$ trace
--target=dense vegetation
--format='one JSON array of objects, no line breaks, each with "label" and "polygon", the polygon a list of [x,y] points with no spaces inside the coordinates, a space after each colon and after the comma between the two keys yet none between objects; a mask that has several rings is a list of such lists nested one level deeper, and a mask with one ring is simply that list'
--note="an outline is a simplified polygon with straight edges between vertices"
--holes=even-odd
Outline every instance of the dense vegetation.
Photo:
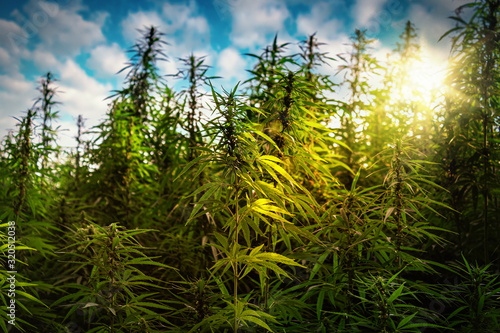
[{"label": "dense vegetation", "polygon": [[[168,49],[159,30],[149,27],[133,49],[123,89],[111,96],[106,120],[96,128],[86,129],[82,115],[78,119],[77,147],[69,152],[57,146],[57,102],[56,80],[49,73],[40,81],[40,97],[20,120],[17,129],[3,140],[0,152],[0,207],[2,251],[0,326],[2,331],[49,332],[496,332],[500,330],[500,282],[498,278],[500,225],[499,178],[500,115],[499,111],[500,51],[499,0],[486,0],[468,5],[475,14],[465,21],[457,10],[456,27],[442,38],[453,38],[452,60],[445,87],[432,97],[406,82],[413,65],[419,61],[419,43],[415,26],[409,21],[387,63],[378,62],[370,52],[371,41],[361,29],[353,34],[349,53],[334,57],[321,52],[321,44],[314,34],[300,43],[300,54],[292,54],[276,39],[258,55],[249,80],[223,92],[216,89],[203,58],[187,55],[177,77],[186,82],[186,90],[176,92],[158,72],[157,63],[167,57]],[[14,221],[16,229],[16,326],[9,325],[8,232]],[[325,62],[340,69],[336,79],[319,73],[318,69]],[[349,93],[347,99],[338,99],[339,88]],[[92,141],[84,140],[86,131],[94,134]]]}]

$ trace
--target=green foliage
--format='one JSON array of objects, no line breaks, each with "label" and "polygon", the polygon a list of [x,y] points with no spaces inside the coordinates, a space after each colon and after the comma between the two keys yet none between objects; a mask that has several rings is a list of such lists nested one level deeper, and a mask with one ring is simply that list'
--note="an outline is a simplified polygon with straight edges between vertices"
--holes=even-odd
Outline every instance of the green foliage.
[{"label": "green foliage", "polygon": [[481,267],[477,263],[473,265],[468,262],[466,258],[462,256],[463,262],[456,262],[452,264],[452,268],[460,278],[460,283],[447,291],[444,300],[452,310],[446,318],[446,323],[448,327],[460,332],[496,332],[500,327],[499,317],[500,307],[500,283],[498,274],[491,273],[491,264]]},{"label": "green foliage", "polygon": [[[447,199],[451,207],[463,213],[453,216],[455,230],[458,234],[458,244],[475,258],[481,258],[483,263],[488,263],[490,256],[495,256],[500,249],[489,240],[498,237],[498,228],[492,226],[498,223],[498,203],[497,196],[499,187],[497,162],[499,157],[498,137],[498,81],[500,77],[498,69],[500,56],[497,37],[500,32],[498,21],[500,2],[495,0],[486,0],[460,6],[457,10],[457,16],[451,17],[458,25],[444,35],[452,35],[453,67],[448,78],[450,87],[445,108],[445,123],[442,130],[441,152],[439,156],[443,161],[444,176],[443,183],[450,191],[451,195]],[[461,12],[466,9],[473,9],[473,14],[468,21],[461,17]]]},{"label": "green foliage", "polygon": [[[0,261],[2,265],[0,272],[1,280],[2,330],[7,332],[7,322],[15,318],[7,316],[6,306],[10,304],[10,299],[15,299],[17,322],[20,331],[25,331],[30,327],[36,327],[27,317],[30,313],[37,315],[36,321],[43,322],[50,320],[51,315],[46,313],[46,306],[39,292],[47,292],[47,284],[43,281],[46,276],[38,270],[46,267],[44,263],[53,258],[55,248],[54,243],[59,229],[51,220],[54,200],[43,200],[54,196],[57,179],[51,168],[56,164],[48,162],[57,152],[57,147],[52,146],[56,131],[52,126],[51,121],[56,118],[56,113],[51,110],[52,105],[57,104],[54,100],[56,90],[52,85],[53,79],[50,73],[42,81],[39,90],[42,95],[20,121],[17,133],[9,135],[3,142],[0,160],[1,188],[0,192],[1,226],[0,236],[2,240]],[[6,279],[15,276],[15,283]],[[41,133],[37,131],[37,125],[42,127]],[[40,114],[42,123],[37,124]],[[14,291],[16,297],[11,297]]]},{"label": "green foliage", "polygon": [[[3,141],[0,150],[0,263],[8,260],[7,222],[15,221],[20,240],[16,244],[18,318],[19,330],[100,332],[414,332],[426,331],[497,332],[500,288],[492,258],[498,251],[498,130],[498,0],[484,0],[464,6],[474,12],[468,22],[457,13],[457,27],[451,30],[456,65],[450,70],[448,92],[439,101],[404,82],[420,60],[417,27],[408,22],[393,53],[384,64],[369,53],[372,41],[364,30],[355,30],[349,53],[334,58],[321,51],[323,45],[314,34],[299,43],[299,54],[288,54],[289,43],[280,44],[277,36],[260,55],[248,55],[255,60],[250,79],[228,91],[214,89],[204,57],[186,56],[176,77],[185,81],[185,88],[177,93],[158,73],[158,61],[165,60],[163,35],[154,27],[148,28],[133,47],[124,88],[113,95],[105,121],[87,131],[82,116],[77,118],[77,147],[71,151],[61,150],[57,144],[55,79],[49,74],[41,81],[40,98]],[[0,270],[0,328],[7,332],[7,270]],[[322,74],[322,67],[340,59],[341,84],[334,84],[335,77]],[[441,288],[439,273],[457,278],[455,288]],[[349,91],[346,100],[337,99],[339,85]],[[463,263],[447,263],[464,249]],[[382,86],[372,80],[382,74]],[[442,304],[441,312],[428,304]],[[470,259],[487,265],[471,265]]]},{"label": "green foliage", "polygon": [[156,332],[166,325],[170,325],[169,321],[165,319],[169,310],[174,310],[158,299],[159,280],[145,274],[140,267],[149,267],[154,266],[160,269],[172,269],[167,266],[156,261],[144,254],[144,248],[136,240],[137,235],[152,231],[139,229],[129,230],[124,230],[114,223],[106,227],[102,227],[93,223],[88,223],[86,227],[81,227],[73,231],[70,238],[73,242],[63,249],[60,258],[65,267],[61,273],[60,288],[68,294],[55,302],[52,307],[65,309],[64,321],[71,317],[76,322],[79,318],[74,318],[77,311],[82,312],[81,327],[86,327],[89,332],[117,332],[134,330]]},{"label": "green foliage", "polygon": [[369,53],[370,45],[374,40],[368,38],[365,30],[356,30],[354,35],[351,37],[352,43],[350,52],[340,57],[344,64],[338,67],[338,73],[344,72],[344,80],[343,84],[346,85],[349,92],[349,96],[347,101],[341,104],[340,111],[337,116],[340,123],[341,127],[336,134],[338,140],[345,144],[340,145],[342,160],[351,172],[343,172],[339,176],[342,183],[349,189],[353,181],[354,174],[367,162],[367,137],[362,134],[368,129],[366,127],[368,123],[364,121],[371,113],[371,105],[377,93],[375,89],[371,86],[370,82],[380,69],[380,66],[375,58]]}]

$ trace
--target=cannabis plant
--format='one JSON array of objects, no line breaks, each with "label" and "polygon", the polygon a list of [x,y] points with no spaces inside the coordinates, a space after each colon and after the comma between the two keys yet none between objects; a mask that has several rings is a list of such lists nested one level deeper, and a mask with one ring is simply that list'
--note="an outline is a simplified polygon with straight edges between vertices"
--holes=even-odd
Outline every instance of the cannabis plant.
[{"label": "cannabis plant", "polygon": [[135,330],[137,331],[160,332],[171,325],[167,319],[170,309],[157,295],[162,282],[144,273],[143,267],[153,266],[159,269],[172,269],[158,262],[144,254],[145,248],[135,239],[138,235],[151,231],[142,229],[126,230],[115,223],[105,227],[86,221],[85,226],[74,228],[68,236],[71,241],[60,253],[61,262],[65,268],[61,275],[60,280],[55,282],[67,294],[53,303],[52,307],[64,314],[63,321],[69,319],[73,322],[77,322],[89,332],[118,332]]},{"label": "cannabis plant", "polygon": [[[442,146],[443,169],[447,172],[447,186],[454,195],[449,199],[452,204],[460,204],[463,218],[459,215],[455,216],[455,224],[462,240],[461,244],[465,245],[475,258],[482,258],[483,263],[488,263],[491,255],[498,252],[498,247],[492,245],[491,239],[498,237],[498,228],[494,227],[498,221],[498,199],[498,171],[495,164],[498,159],[498,143],[495,138],[498,131],[498,87],[497,83],[499,76],[498,67],[500,54],[498,45],[500,1],[494,0],[484,0],[461,6],[456,11],[457,15],[452,17],[457,26],[446,33],[442,38],[448,35],[452,36],[453,67],[450,73],[451,92],[448,99],[458,98],[447,105],[450,109],[446,112],[444,139]],[[462,13],[466,8],[473,11],[469,20],[463,18]],[[475,245],[482,244],[482,249]]]}]

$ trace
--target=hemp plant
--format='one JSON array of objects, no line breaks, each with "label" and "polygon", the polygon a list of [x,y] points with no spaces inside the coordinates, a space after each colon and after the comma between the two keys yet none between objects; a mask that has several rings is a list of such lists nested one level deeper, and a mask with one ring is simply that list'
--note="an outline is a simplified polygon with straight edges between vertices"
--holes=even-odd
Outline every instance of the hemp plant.
[{"label": "hemp plant", "polygon": [[58,117],[58,112],[53,112],[52,107],[59,103],[54,100],[57,90],[53,87],[53,83],[56,81],[51,73],[49,71],[41,81],[39,90],[41,94],[39,101],[40,105],[38,113],[42,120],[41,144],[42,144],[44,154],[42,157],[41,165],[42,169],[47,169],[49,154],[57,152],[57,148],[54,148],[50,145],[55,141],[57,128],[55,129],[52,128],[52,121]]},{"label": "hemp plant", "polygon": [[[240,326],[252,323],[270,330],[270,323],[275,322],[272,316],[251,305],[250,300],[258,295],[251,292],[243,296],[240,293],[240,283],[250,278],[255,272],[259,278],[258,286],[263,294],[266,289],[267,277],[272,272],[278,276],[289,277],[288,273],[278,265],[301,266],[293,260],[273,251],[276,247],[277,235],[288,234],[299,239],[300,229],[287,219],[296,215],[290,210],[292,205],[298,215],[308,218],[311,211],[306,194],[300,197],[296,191],[308,192],[282,168],[282,161],[273,155],[263,155],[254,135],[264,137],[272,145],[278,148],[277,144],[261,132],[253,132],[246,119],[245,107],[237,101],[236,88],[224,96],[212,89],[217,115],[210,121],[211,131],[217,134],[209,150],[186,166],[185,172],[194,165],[199,165],[199,170],[210,167],[214,171],[211,181],[200,187],[192,195],[203,193],[195,205],[191,214],[190,221],[199,216],[211,216],[218,227],[213,235],[214,245],[220,257],[210,270],[212,276],[217,282],[224,298],[228,303],[220,312],[204,319],[195,328],[205,325],[222,325],[226,321],[236,333]],[[265,237],[264,231],[269,227],[277,230],[272,239],[273,246],[264,251],[264,244],[254,245],[261,237]],[[229,281],[233,282],[226,286]]]},{"label": "hemp plant", "polygon": [[[259,108],[273,99],[273,94],[275,93],[277,84],[280,78],[279,73],[285,69],[287,63],[292,63],[292,56],[284,54],[289,43],[278,44],[278,37],[276,34],[272,44],[266,47],[260,55],[250,54],[245,54],[256,59],[258,63],[250,70],[247,71],[253,76],[245,82],[249,85],[247,94],[250,106]],[[247,109],[247,117],[253,122],[260,122],[260,113],[252,109]]]},{"label": "hemp plant", "polygon": [[[15,255],[9,254],[11,259],[16,261],[16,300],[18,321],[21,331],[47,321],[49,316],[46,311],[46,306],[40,299],[42,294],[49,293],[49,286],[45,283],[37,280],[44,280],[45,274],[38,271],[39,267],[47,267],[46,263],[53,254],[55,247],[53,243],[58,230],[50,217],[51,208],[55,204],[53,199],[55,191],[46,185],[54,183],[54,176],[48,168],[40,168],[40,163],[53,152],[50,141],[56,138],[49,121],[54,115],[50,111],[55,91],[50,85],[50,74],[47,80],[42,80],[40,91],[42,95],[19,121],[17,133],[10,135],[3,141],[0,162],[2,184],[0,194],[0,207],[2,211],[0,218],[3,230],[14,225],[15,233],[12,237],[16,241],[12,244],[16,250]],[[1,242],[0,253],[2,284],[1,303],[8,304],[7,291],[10,285],[6,279],[7,250],[12,249],[8,242]],[[37,120],[40,110],[45,114],[41,138],[36,130]],[[7,313],[2,310],[2,329],[6,332]],[[23,318],[24,313],[36,314],[36,319]],[[2,237],[3,241],[7,239]]]},{"label": "hemp plant", "polygon": [[443,324],[459,332],[493,332],[500,329],[500,321],[498,320],[500,313],[500,283],[498,275],[491,272],[491,264],[481,266],[477,263],[469,263],[462,253],[462,261],[455,261],[450,267],[459,278],[459,284],[452,287],[454,288],[445,288],[444,302],[448,305],[451,313],[448,314]]},{"label": "hemp plant", "polygon": [[150,181],[145,175],[157,173],[157,168],[152,162],[152,136],[150,127],[151,115],[155,102],[154,95],[158,78],[156,63],[164,58],[162,47],[165,43],[162,39],[162,35],[154,26],[143,31],[143,36],[134,46],[131,62],[121,70],[128,70],[125,87],[114,94],[107,120],[99,126],[100,132],[96,140],[99,144],[94,153],[92,162],[98,166],[93,174],[94,182],[98,187],[89,191],[94,197],[90,199],[94,202],[101,203],[102,207],[96,207],[95,213],[101,212],[122,221],[125,225],[129,226],[137,223],[137,214],[140,208],[138,202],[143,196],[134,195],[148,190]]},{"label": "hemp plant", "polygon": [[[314,101],[318,102],[319,100],[326,99],[325,94],[332,92],[335,85],[330,79],[328,75],[320,74],[314,71],[320,66],[330,66],[329,61],[335,61],[335,59],[331,57],[325,52],[320,51],[321,46],[326,45],[325,43],[319,42],[316,36],[316,33],[313,34],[308,36],[307,39],[300,41],[299,46],[301,52],[299,56],[302,61],[300,65],[301,69],[300,71],[304,76],[306,80],[311,86],[310,98]],[[318,115],[322,115],[325,119],[329,117],[332,110],[324,105],[316,111]]]},{"label": "hemp plant", "polygon": [[366,31],[357,29],[351,37],[351,51],[344,55],[338,55],[345,64],[338,66],[338,73],[344,72],[344,83],[347,87],[349,91],[349,96],[347,101],[340,106],[341,112],[339,112],[341,125],[338,137],[345,144],[339,147],[344,157],[343,161],[352,172],[343,172],[340,179],[347,189],[352,184],[354,175],[366,159],[365,153],[366,147],[366,138],[361,134],[367,124],[362,120],[370,113],[371,107],[370,105],[374,96],[374,90],[370,83],[370,78],[378,74],[380,66],[375,58],[369,53],[370,45],[374,40],[367,37]]},{"label": "hemp plant", "polygon": [[187,110],[183,111],[185,119],[182,124],[182,128],[187,132],[187,146],[186,159],[191,162],[195,157],[196,147],[203,145],[202,128],[202,121],[203,109],[202,98],[206,95],[203,91],[204,86],[208,85],[209,80],[216,78],[207,76],[206,73],[210,67],[205,64],[205,57],[198,57],[193,54],[180,60],[183,63],[184,67],[180,69],[176,76],[184,79],[189,82],[189,86],[180,93],[180,98],[185,97],[184,107],[187,101]]},{"label": "hemp plant", "polygon": [[[49,72],[46,78],[41,80],[39,90],[42,95],[27,112],[26,116],[21,119],[18,125],[19,130],[13,137],[5,142],[3,162],[10,170],[5,179],[8,180],[6,197],[1,199],[4,214],[3,218],[16,222],[19,232],[23,233],[25,245],[36,249],[44,257],[51,255],[54,247],[51,243],[53,234],[56,230],[50,215],[54,201],[46,198],[52,198],[55,192],[53,186],[56,182],[55,177],[51,169],[45,167],[40,169],[41,166],[47,166],[48,157],[58,150],[50,145],[56,139],[56,129],[52,129],[51,122],[57,115],[51,111],[51,106],[55,104],[56,89],[51,85],[53,79]],[[37,130],[37,120],[41,113],[43,122],[41,134]]]},{"label": "hemp plant", "polygon": [[[391,159],[390,160],[384,181],[385,191],[380,195],[384,206],[383,210],[384,232],[393,248],[393,254],[386,253],[386,268],[393,271],[402,269],[404,266],[407,270],[428,271],[433,270],[430,266],[417,259],[413,253],[417,252],[416,247],[419,242],[425,241],[440,245],[444,245],[444,240],[435,232],[445,232],[441,228],[431,225],[427,220],[426,214],[439,214],[435,207],[450,209],[444,204],[432,199],[431,193],[435,191],[445,191],[445,189],[433,182],[432,178],[425,174],[424,166],[431,163],[416,158],[423,155],[404,140],[396,140],[393,146],[386,149],[381,155]],[[391,267],[390,260],[394,260],[395,266]]]},{"label": "hemp plant", "polygon": [[165,326],[171,326],[165,315],[172,309],[156,296],[162,287],[161,282],[145,273],[140,267],[154,266],[158,269],[172,269],[169,266],[162,264],[147,256],[144,247],[137,241],[136,237],[151,230],[140,229],[126,230],[114,222],[105,228],[86,220],[86,225],[73,229],[68,236],[71,241],[60,251],[61,259],[65,269],[61,276],[60,281],[56,282],[67,294],[53,303],[51,307],[66,308],[64,322],[69,318],[86,328],[87,332],[118,332],[134,330],[153,332],[161,332]]},{"label": "hemp plant", "polygon": [[[499,17],[500,0],[483,0],[457,7],[455,16],[451,17],[457,26],[450,30],[441,37],[451,36],[453,63],[449,79],[452,89],[449,98],[458,97],[453,103],[451,109],[447,112],[445,120],[447,124],[444,135],[443,149],[447,155],[443,167],[448,170],[448,175],[454,175],[449,180],[448,189],[461,197],[461,209],[464,217],[456,216],[457,231],[461,232],[462,242],[476,258],[482,258],[484,264],[488,263],[491,255],[499,251],[498,246],[491,246],[491,239],[498,238],[498,228],[491,227],[498,222],[499,202],[497,198],[499,186],[498,170],[495,166],[498,160],[499,145],[497,140],[498,126],[498,97],[499,91],[497,83],[499,78],[500,50],[498,43],[500,31]],[[468,20],[462,14],[468,9],[473,10]],[[449,199],[456,202],[456,198]],[[478,248],[479,243],[482,247]]]}]

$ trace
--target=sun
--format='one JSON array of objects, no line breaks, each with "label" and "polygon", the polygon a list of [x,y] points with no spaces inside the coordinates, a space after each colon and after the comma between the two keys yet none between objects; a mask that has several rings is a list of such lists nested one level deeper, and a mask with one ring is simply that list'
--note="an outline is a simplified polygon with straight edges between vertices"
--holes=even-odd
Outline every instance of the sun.
[{"label": "sun", "polygon": [[393,99],[404,102],[411,103],[421,103],[429,106],[435,102],[440,97],[444,85],[444,81],[447,70],[447,61],[434,60],[439,58],[427,49],[423,49],[419,58],[405,64],[399,70],[398,84],[393,91]]}]

